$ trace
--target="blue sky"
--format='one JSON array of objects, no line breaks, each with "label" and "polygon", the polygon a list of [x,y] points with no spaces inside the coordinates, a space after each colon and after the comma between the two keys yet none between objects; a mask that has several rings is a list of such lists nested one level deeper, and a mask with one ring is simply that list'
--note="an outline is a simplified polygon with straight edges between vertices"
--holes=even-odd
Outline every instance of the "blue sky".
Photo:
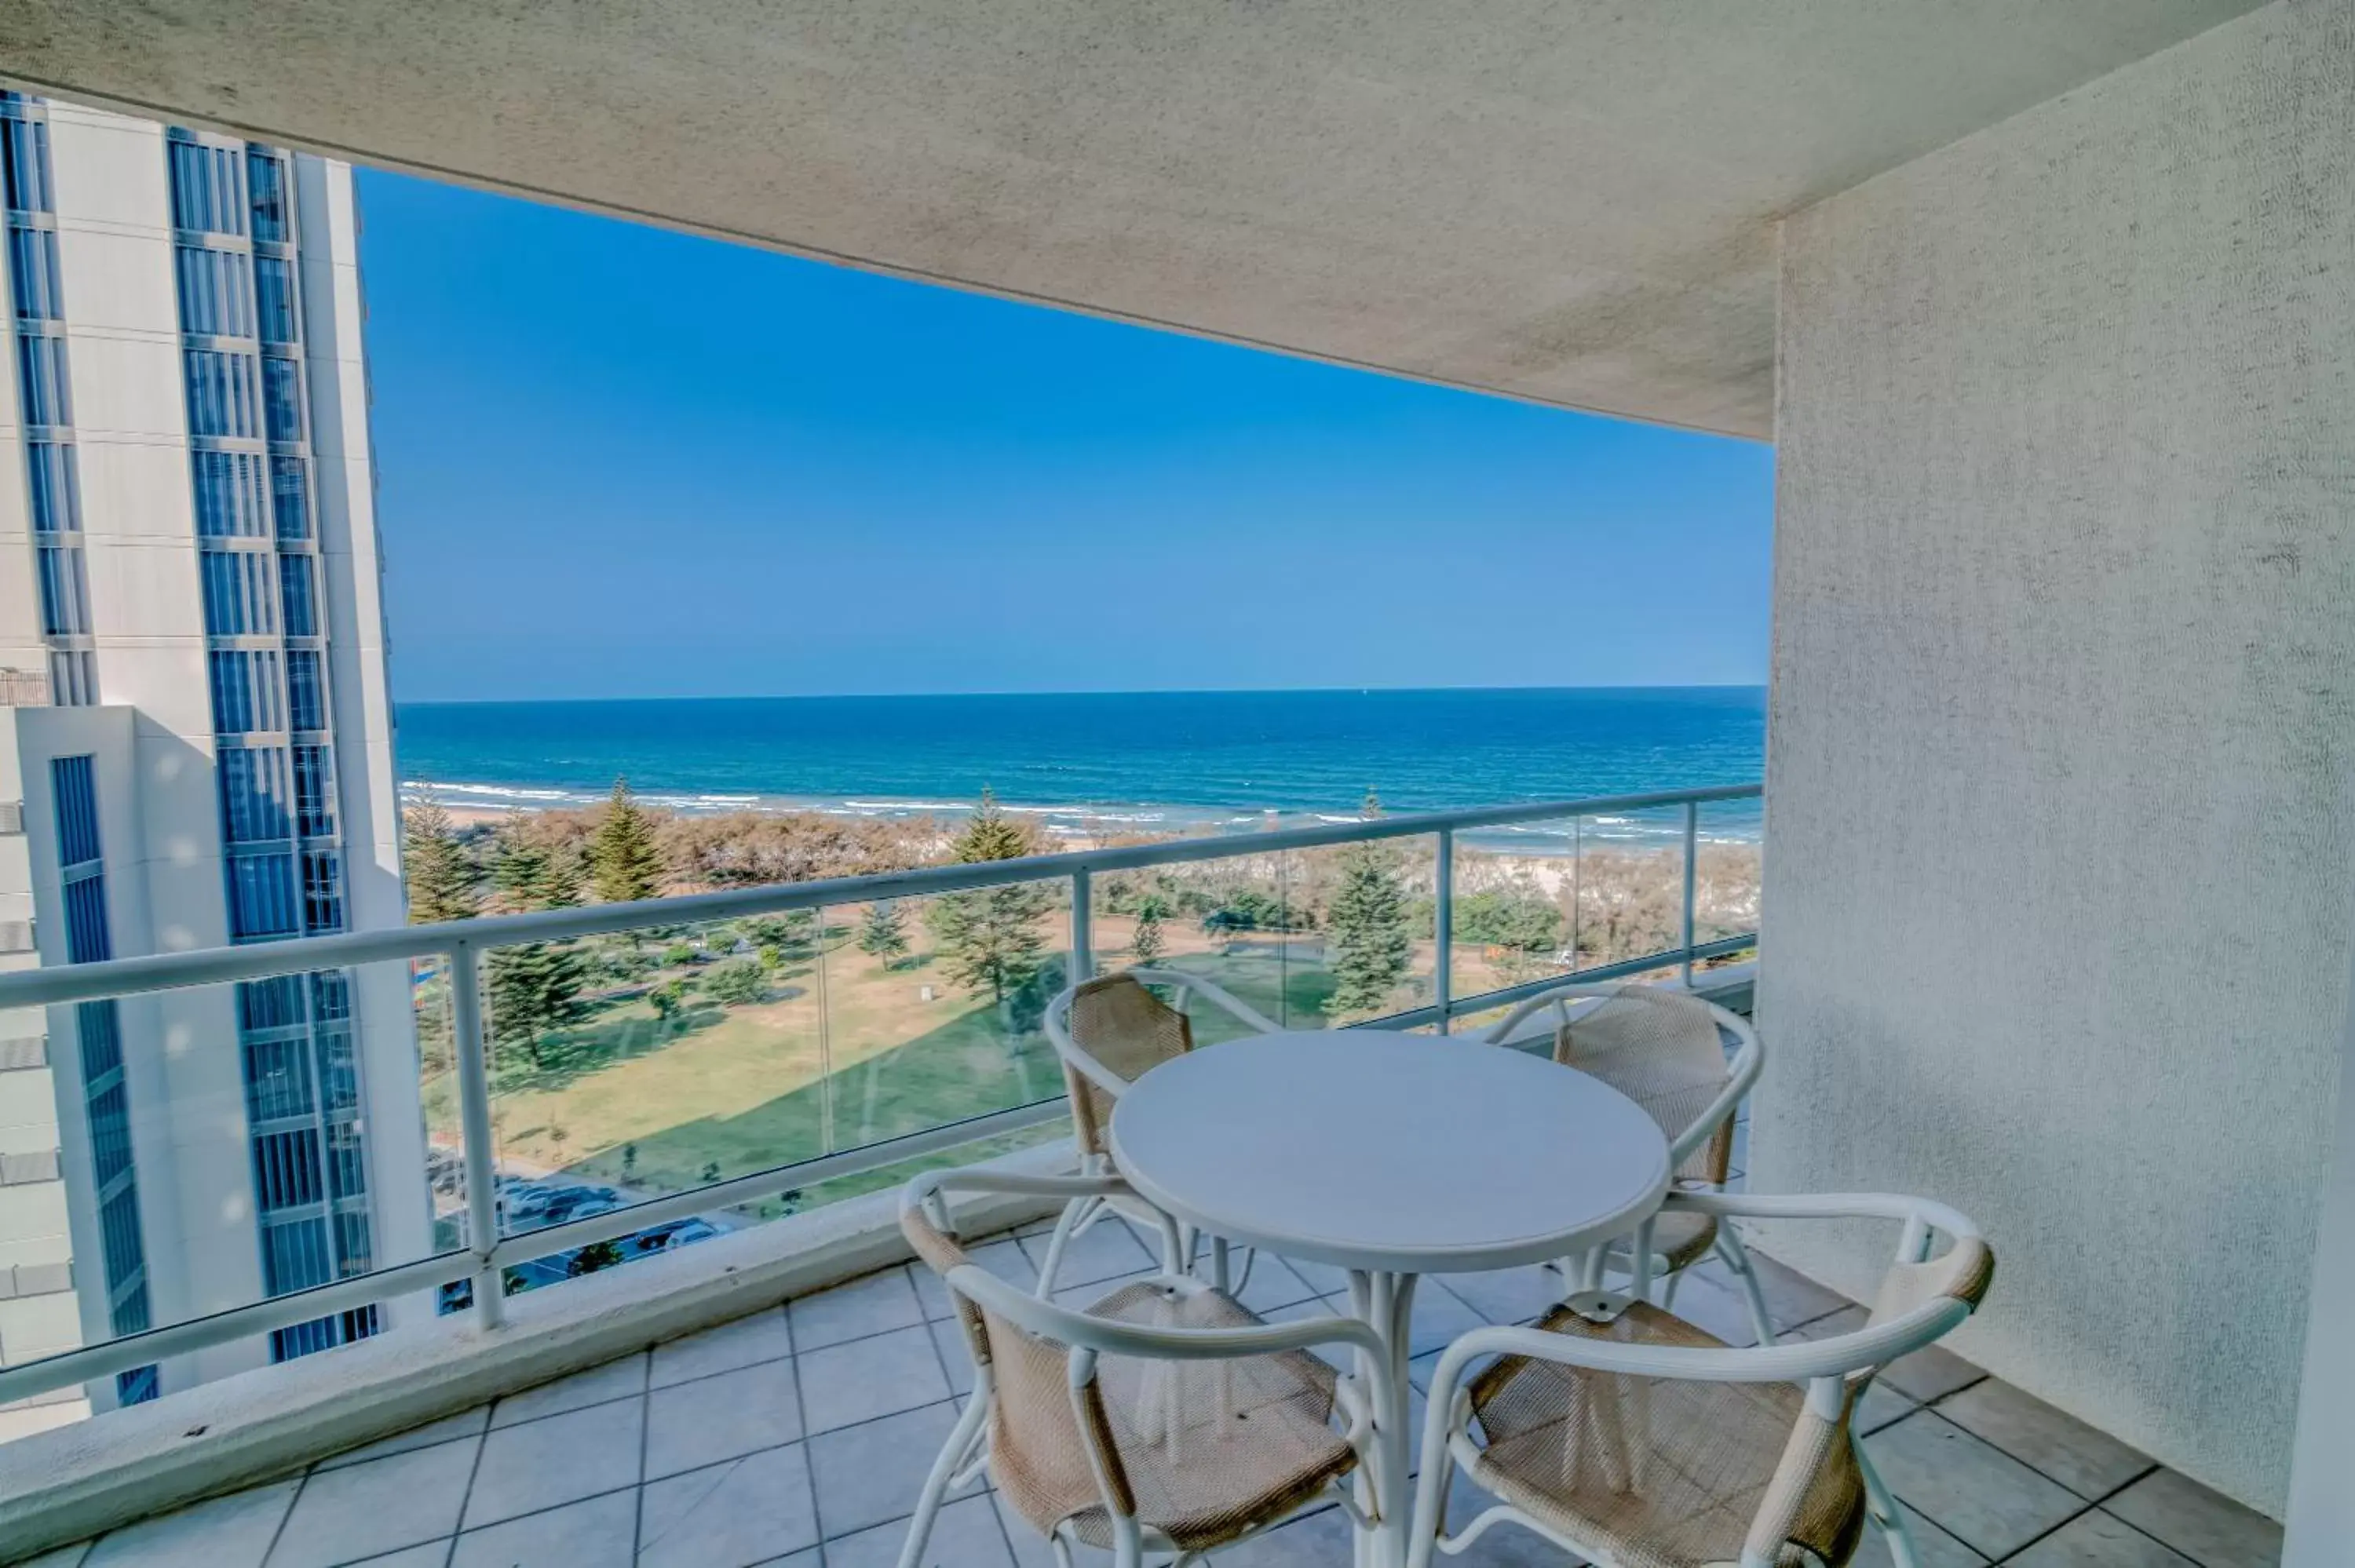
[{"label": "blue sky", "polygon": [[1771,515],[1769,448],[1565,413],[933,288],[385,174],[362,172],[363,252],[396,694],[403,700],[927,692],[1761,683],[1764,678]]}]

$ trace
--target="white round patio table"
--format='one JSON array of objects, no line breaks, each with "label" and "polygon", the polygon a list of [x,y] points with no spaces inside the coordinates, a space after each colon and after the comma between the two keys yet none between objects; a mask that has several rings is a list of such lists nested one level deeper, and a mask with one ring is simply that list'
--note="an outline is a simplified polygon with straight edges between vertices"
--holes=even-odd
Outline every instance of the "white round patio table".
[{"label": "white round patio table", "polygon": [[1151,1068],[1117,1098],[1110,1129],[1113,1164],[1139,1194],[1178,1221],[1214,1237],[1348,1270],[1353,1309],[1385,1343],[1398,1408],[1376,1414],[1385,1527],[1359,1552],[1390,1568],[1404,1562],[1408,1330],[1419,1275],[1497,1269],[1561,1258],[1637,1230],[1660,1205],[1670,1176],[1667,1139],[1646,1111],[1597,1079],[1522,1052],[1451,1037],[1347,1030],[1266,1033],[1196,1050]]}]

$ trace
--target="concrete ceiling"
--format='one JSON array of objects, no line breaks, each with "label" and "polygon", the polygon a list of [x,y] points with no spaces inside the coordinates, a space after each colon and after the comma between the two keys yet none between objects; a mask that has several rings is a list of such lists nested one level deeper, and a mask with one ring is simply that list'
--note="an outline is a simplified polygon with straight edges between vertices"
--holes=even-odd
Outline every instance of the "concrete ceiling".
[{"label": "concrete ceiling", "polygon": [[0,6],[0,74],[37,90],[883,269],[1513,396],[1750,436],[1772,431],[1775,217],[2253,8],[2246,0],[11,0]]}]

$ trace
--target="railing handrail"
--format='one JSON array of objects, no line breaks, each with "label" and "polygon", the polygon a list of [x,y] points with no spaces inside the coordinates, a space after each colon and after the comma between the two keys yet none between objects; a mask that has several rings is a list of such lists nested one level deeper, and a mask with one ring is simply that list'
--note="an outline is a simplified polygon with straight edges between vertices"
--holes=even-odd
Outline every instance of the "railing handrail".
[{"label": "railing handrail", "polygon": [[559,940],[904,896],[918,896],[1094,874],[1490,827],[1759,798],[1764,786],[1753,783],[1529,804],[1417,813],[1313,827],[1191,837],[1139,844],[580,906],[144,956],[0,974],[0,1008],[59,1004],[183,987],[264,978],[295,971],[442,956],[463,944],[475,948]]},{"label": "railing handrail", "polygon": [[[1437,967],[1429,1004],[1364,1022],[1386,1028],[1446,1027],[1454,1017],[1524,999],[1570,980],[1593,981],[1678,966],[1689,985],[1695,963],[1754,946],[1755,933],[1695,942],[1693,909],[1698,808],[1706,803],[1760,798],[1764,787],[1754,783],[1404,815],[1296,829],[1214,835],[1026,857],[116,959],[0,975],[0,1009],[49,1005],[329,968],[442,956],[449,960],[455,1067],[462,1109],[468,1237],[461,1249],[0,1369],[0,1402],[13,1401],[345,1308],[469,1278],[479,1321],[495,1327],[502,1318],[505,1268],[692,1213],[761,1200],[816,1181],[867,1172],[897,1161],[1039,1125],[1061,1115],[1060,1095],[677,1192],[535,1231],[500,1236],[494,1199],[498,1181],[479,980],[485,948],[1028,882],[1067,880],[1072,885],[1073,975],[1084,975],[1092,962],[1090,895],[1094,874],[1432,834],[1438,839],[1433,916]],[[1451,993],[1455,836],[1479,829],[1681,806],[1684,913],[1678,946],[1458,999]]]}]

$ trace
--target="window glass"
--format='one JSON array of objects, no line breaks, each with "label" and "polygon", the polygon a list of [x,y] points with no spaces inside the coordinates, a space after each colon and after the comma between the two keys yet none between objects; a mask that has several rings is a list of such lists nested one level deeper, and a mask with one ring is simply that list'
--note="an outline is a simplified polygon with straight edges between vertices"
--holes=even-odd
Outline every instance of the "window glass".
[{"label": "window glass", "polygon": [[252,551],[211,550],[199,556],[207,630],[213,636],[271,635],[278,630],[271,556]]},{"label": "window glass", "polygon": [[287,555],[278,557],[284,629],[287,636],[314,636],[322,634],[315,602],[315,577],[313,558],[304,555]]},{"label": "window glass", "polygon": [[169,167],[174,222],[181,229],[239,236],[245,234],[247,205],[238,173],[239,154],[235,148],[211,146],[176,138],[169,143]]},{"label": "window glass", "polygon": [[252,537],[263,535],[262,473],[263,459],[253,453],[200,450],[192,453],[197,532],[203,537]]},{"label": "window glass", "polygon": [[325,836],[336,832],[334,780],[331,749],[322,745],[297,746],[293,750],[299,834],[305,837]]},{"label": "window glass", "polygon": [[36,426],[70,426],[72,416],[67,373],[66,340],[60,337],[32,334],[18,336],[19,388],[25,423]]},{"label": "window glass", "polygon": [[56,234],[50,229],[12,225],[9,234],[9,262],[13,287],[15,313],[21,320],[54,320],[62,317],[60,284]]},{"label": "window glass", "polygon": [[272,355],[263,360],[263,382],[267,432],[272,440],[292,442],[303,440],[302,381],[299,363],[293,358]]},{"label": "window glass", "polygon": [[271,344],[291,344],[296,341],[295,320],[295,287],[293,262],[283,258],[260,255],[253,261],[260,337]]},{"label": "window glass", "polygon": [[0,184],[7,208],[21,212],[48,212],[52,210],[48,175],[48,125],[44,122],[0,117]]},{"label": "window glass", "polygon": [[248,337],[254,336],[252,312],[253,289],[250,260],[245,253],[183,244],[176,249],[176,271],[183,331],[196,334]]},{"label": "window glass", "polygon": [[293,856],[283,852],[236,853],[228,859],[231,938],[245,940],[290,936],[298,930],[293,887]]},{"label": "window glass", "polygon": [[219,754],[219,775],[224,837],[230,844],[281,841],[290,836],[288,756],[284,750],[272,747],[246,748],[224,747]]},{"label": "window glass", "polygon": [[90,631],[86,582],[80,551],[72,547],[44,546],[37,551],[44,632],[49,635],[79,635]]},{"label": "window glass", "polygon": [[185,352],[188,414],[192,434],[208,437],[250,439],[260,436],[257,356],[246,352],[190,348]]},{"label": "window glass", "polygon": [[286,170],[282,157],[258,146],[248,146],[247,167],[250,188],[252,238],[259,242],[284,242],[290,238],[286,197]]},{"label": "window glass", "polygon": [[314,731],[327,728],[323,668],[320,654],[310,651],[290,651],[287,655],[288,705],[292,728],[297,731]]},{"label": "window glass", "polygon": [[282,539],[307,539],[312,537],[307,476],[304,459],[291,457],[274,457],[270,460],[273,506],[275,510],[277,536]]}]

